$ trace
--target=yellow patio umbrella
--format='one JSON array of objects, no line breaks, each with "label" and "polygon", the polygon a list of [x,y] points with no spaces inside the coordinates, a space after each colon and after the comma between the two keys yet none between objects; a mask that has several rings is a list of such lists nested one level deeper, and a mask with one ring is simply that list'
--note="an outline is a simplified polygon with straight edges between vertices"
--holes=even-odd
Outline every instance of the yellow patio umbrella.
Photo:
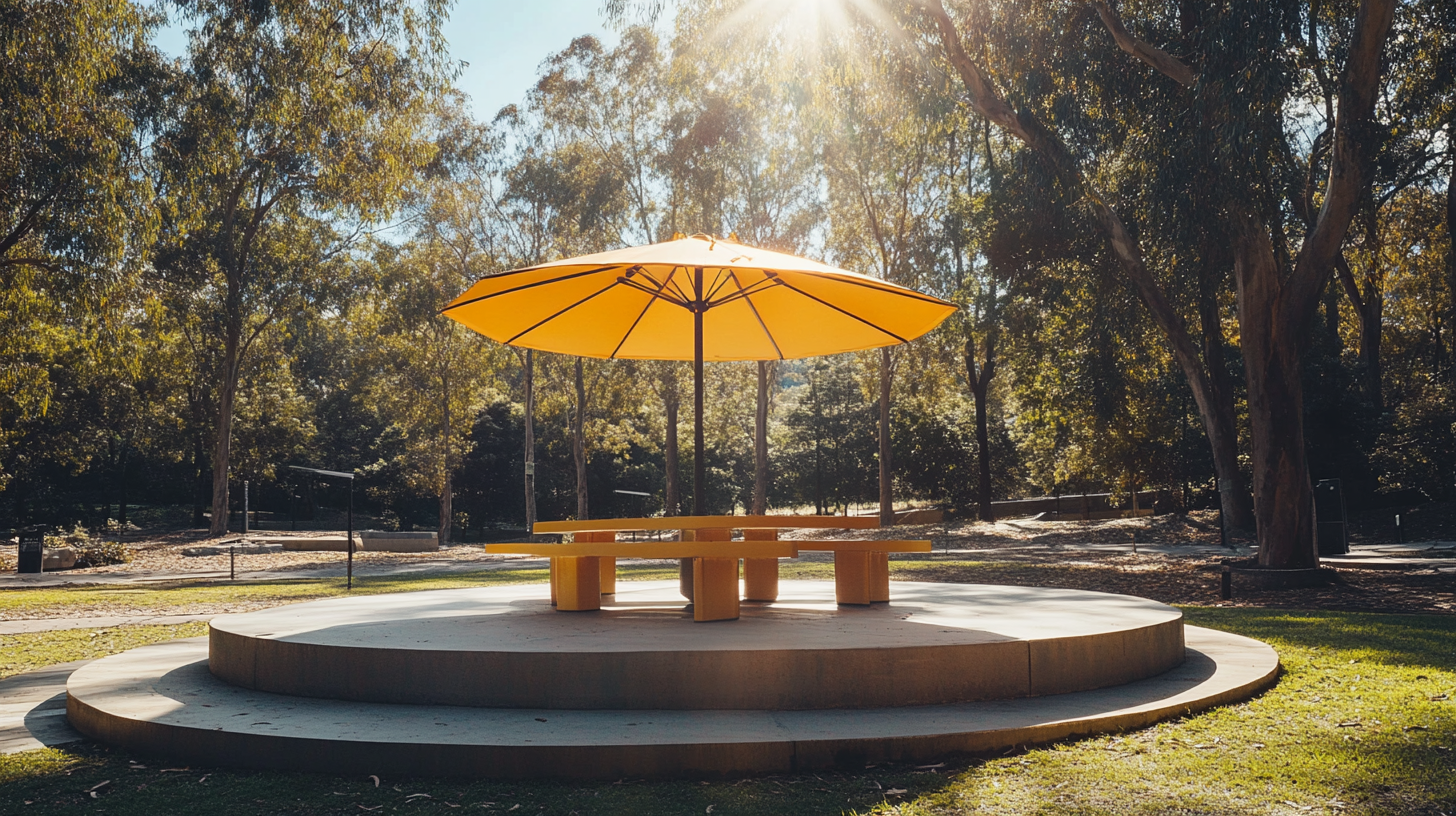
[{"label": "yellow patio umbrella", "polygon": [[792,359],[868,349],[908,342],[930,331],[956,310],[954,304],[888,282],[798,257],[703,234],[663,242],[562,260],[484,277],[445,308],[443,314],[503,344],[571,355],[610,359],[693,360],[695,425],[694,514],[703,515],[704,486],[702,370],[703,362]]}]

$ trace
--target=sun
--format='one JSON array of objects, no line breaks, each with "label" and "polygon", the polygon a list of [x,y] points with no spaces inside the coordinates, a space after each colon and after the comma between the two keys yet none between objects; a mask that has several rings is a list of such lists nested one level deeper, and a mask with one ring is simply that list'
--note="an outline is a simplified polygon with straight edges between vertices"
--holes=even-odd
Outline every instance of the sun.
[{"label": "sun", "polygon": [[828,50],[835,48],[858,25],[866,24],[893,31],[893,21],[880,0],[745,0],[728,12],[714,28],[710,38],[719,45],[743,43],[745,36],[763,38],[778,46],[786,57],[822,64]]}]

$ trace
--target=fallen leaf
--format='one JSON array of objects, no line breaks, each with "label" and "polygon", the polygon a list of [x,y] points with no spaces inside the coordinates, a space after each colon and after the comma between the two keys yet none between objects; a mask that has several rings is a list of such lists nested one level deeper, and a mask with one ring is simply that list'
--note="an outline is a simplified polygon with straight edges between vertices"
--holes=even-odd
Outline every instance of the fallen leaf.
[{"label": "fallen leaf", "polygon": [[513,811],[519,808],[520,807],[519,803],[512,806],[512,807],[508,809],[508,812]]},{"label": "fallen leaf", "polygon": [[546,722],[549,721],[545,718],[538,717],[534,719],[539,722]]},{"label": "fallen leaf", "polygon": [[461,806],[458,804],[448,802],[444,802],[445,805],[452,808],[458,808]]},{"label": "fallen leaf", "polygon": [[206,774],[199,778],[198,783],[204,783],[210,776],[210,774]]},{"label": "fallen leaf", "polygon": [[407,800],[418,798],[432,798],[432,796],[426,793],[419,793],[415,794],[412,794],[405,797],[406,801]]},{"label": "fallen leaf", "polygon": [[383,805],[369,806],[365,806],[359,803],[358,807],[362,810],[367,811],[371,811],[379,809],[383,807]]},{"label": "fallen leaf", "polygon": [[373,782],[376,789],[380,786],[380,778],[376,775],[370,775],[369,777]]},{"label": "fallen leaf", "polygon": [[715,806],[714,805],[710,805],[705,808],[705,813],[711,814],[713,811]]},{"label": "fallen leaf", "polygon": [[159,770],[160,773],[177,772],[187,772],[191,770],[188,768],[167,768]]},{"label": "fallen leaf", "polygon": [[90,794],[91,798],[98,798],[98,792],[111,784],[111,780],[107,779],[85,790],[85,792]]},{"label": "fallen leaf", "polygon": [[1261,749],[1267,746],[1263,743],[1252,743],[1250,747],[1257,749]]},{"label": "fallen leaf", "polygon": [[1354,727],[1360,727],[1362,724],[1358,721],[1346,721],[1338,724],[1337,727],[1341,728]]},{"label": "fallen leaf", "polygon": [[908,792],[906,789],[892,788],[885,791],[885,795],[902,795]]},{"label": "fallen leaf", "polygon": [[1425,731],[1429,730],[1429,727],[1424,725],[1409,725],[1402,728],[1403,731]]},{"label": "fallen leaf", "polygon": [[937,769],[945,767],[945,762],[933,764],[930,765],[916,766],[916,770],[928,770]]},{"label": "fallen leaf", "polygon": [[1440,694],[1434,695],[1429,698],[1430,701],[1442,701],[1448,699],[1448,695],[1444,693]]}]

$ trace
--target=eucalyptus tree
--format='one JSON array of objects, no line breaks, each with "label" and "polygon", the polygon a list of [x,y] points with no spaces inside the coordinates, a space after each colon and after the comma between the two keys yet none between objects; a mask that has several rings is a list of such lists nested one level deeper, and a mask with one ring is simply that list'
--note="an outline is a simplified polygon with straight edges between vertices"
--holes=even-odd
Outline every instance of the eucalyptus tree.
[{"label": "eucalyptus tree", "polygon": [[381,246],[376,255],[380,275],[370,311],[362,311],[356,317],[372,336],[371,369],[377,373],[367,388],[371,399],[401,443],[396,446],[399,468],[409,486],[439,498],[439,540],[448,543],[455,520],[453,508],[455,473],[468,450],[477,413],[488,403],[488,392],[496,382],[502,352],[478,334],[441,315],[440,310],[480,276],[476,259],[450,244],[436,232],[426,229],[422,236],[398,249]]},{"label": "eucalyptus tree", "polygon": [[190,0],[179,5],[180,15],[193,26],[178,88],[153,151],[163,200],[163,248],[157,263],[168,283],[194,293],[193,305],[210,310],[219,336],[205,339],[218,345],[212,455],[212,533],[226,529],[234,402],[245,360],[262,331],[291,310],[316,307],[333,282],[319,277],[319,261],[346,250],[365,225],[384,221],[435,151],[425,127],[427,115],[450,79],[441,30],[447,0],[352,2],[341,0],[238,4],[219,0]]},{"label": "eucalyptus tree", "polygon": [[[1328,179],[1323,186],[1320,211],[1302,237],[1290,234],[1283,209],[1268,202],[1291,152],[1279,113],[1292,100],[1289,38],[1299,36],[1302,7],[1294,3],[1238,3],[1213,9],[1186,4],[1143,10],[1133,34],[1113,7],[1099,0],[1091,5],[1108,39],[1165,85],[1138,85],[1139,94],[1115,95],[1118,104],[1135,107],[1151,98],[1189,123],[1185,143],[1205,153],[1219,177],[1220,223],[1231,248],[1238,293],[1239,338],[1244,357],[1253,452],[1254,499],[1262,566],[1303,567],[1314,563],[1312,494],[1304,449],[1300,371],[1302,339],[1347,230],[1369,186],[1376,144],[1372,117],[1382,78],[1381,59],[1395,9],[1395,0],[1363,0],[1348,18],[1348,45],[1333,64],[1339,77]],[[1066,131],[1055,129],[1051,105],[1063,113],[1087,109],[1096,101],[1058,92],[1054,103],[1037,75],[986,60],[1001,55],[984,47],[985,32],[1010,33],[994,19],[1000,9],[979,8],[979,19],[955,18],[939,0],[922,0],[918,5],[947,66],[961,79],[969,106],[1027,146],[1052,167],[1068,195],[1086,203],[1127,280],[1169,340],[1192,389],[1214,448],[1221,483],[1233,468],[1220,453],[1220,440],[1233,435],[1232,417],[1221,417],[1220,403],[1184,319],[1148,263],[1114,198],[1100,186]],[[962,31],[972,34],[969,50]]]},{"label": "eucalyptus tree", "polygon": [[[825,153],[830,209],[828,246],[839,263],[909,288],[945,289],[935,277],[946,269],[942,226],[951,194],[943,166],[945,134],[956,125],[950,116],[922,115],[938,101],[918,82],[877,82],[848,66],[833,73],[841,79],[827,87],[823,104],[833,112]],[[897,354],[893,347],[879,348],[877,373],[879,516],[883,526],[894,524],[891,400]]]},{"label": "eucalyptus tree", "polygon": [[[156,19],[146,8],[126,0],[84,0],[62,3],[39,0],[0,1],[0,315],[0,442],[22,422],[47,413],[54,397],[51,360],[70,342],[61,336],[79,329],[82,343],[125,335],[124,307],[137,307],[125,285],[145,258],[155,226],[150,187],[142,165],[142,151],[159,62],[146,40]],[[0,460],[0,487],[9,468]]]}]

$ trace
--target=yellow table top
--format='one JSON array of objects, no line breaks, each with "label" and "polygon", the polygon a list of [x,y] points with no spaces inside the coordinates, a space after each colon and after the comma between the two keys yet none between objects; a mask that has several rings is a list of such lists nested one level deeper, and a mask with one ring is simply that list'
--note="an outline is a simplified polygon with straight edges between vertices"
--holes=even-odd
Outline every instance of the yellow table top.
[{"label": "yellow table top", "polygon": [[594,532],[723,529],[875,529],[881,527],[877,516],[808,516],[780,515],[746,516],[688,516],[537,522],[532,530],[535,534]]}]

